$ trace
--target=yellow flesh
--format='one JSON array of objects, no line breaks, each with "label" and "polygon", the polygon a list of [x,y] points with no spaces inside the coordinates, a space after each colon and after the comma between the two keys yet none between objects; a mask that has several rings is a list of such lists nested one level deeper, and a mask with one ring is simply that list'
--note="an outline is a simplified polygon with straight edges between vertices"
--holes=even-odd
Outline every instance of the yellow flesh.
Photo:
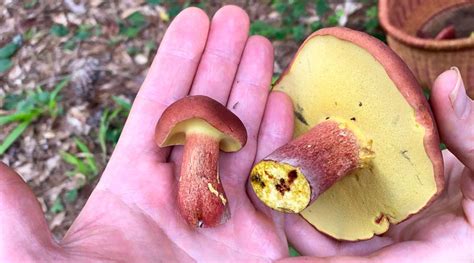
[{"label": "yellow flesh", "polygon": [[[277,163],[273,161],[260,161],[252,170],[250,180],[253,188],[259,199],[268,206],[278,211],[296,213],[304,209],[309,203],[311,191],[309,183],[299,169],[284,163]],[[291,190],[282,194],[275,186],[279,184],[281,178],[287,182],[288,182],[288,175],[290,171],[296,171],[297,177],[290,185]],[[255,178],[256,175],[259,178]]]},{"label": "yellow flesh", "polygon": [[206,134],[215,138],[220,142],[220,150],[227,152],[231,152],[238,151],[242,147],[240,143],[236,140],[229,136],[221,132],[215,128],[207,122],[201,119],[197,118],[192,118],[179,123],[171,130],[162,146],[183,145],[185,141],[185,137],[186,133]]},{"label": "yellow flesh", "polygon": [[416,122],[414,109],[409,105],[390,79],[382,65],[365,50],[354,44],[329,36],[318,36],[309,41],[300,51],[291,68],[275,88],[285,92],[293,99],[298,118],[295,121],[295,137],[329,117],[349,120],[355,117],[354,123],[367,138],[372,140],[372,151],[376,153],[371,166],[357,171],[338,182],[323,194],[309,207],[302,212],[303,217],[321,231],[339,239],[350,240],[367,239],[376,234],[384,233],[389,228],[389,223],[397,223],[421,209],[436,192],[436,187],[432,164],[425,151],[423,140],[425,133],[424,128]]}]

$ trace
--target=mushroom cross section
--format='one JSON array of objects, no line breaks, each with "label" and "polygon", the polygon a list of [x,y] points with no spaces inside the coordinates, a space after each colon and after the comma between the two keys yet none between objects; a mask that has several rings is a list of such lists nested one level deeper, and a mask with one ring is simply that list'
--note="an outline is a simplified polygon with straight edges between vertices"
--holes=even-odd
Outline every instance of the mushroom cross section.
[{"label": "mushroom cross section", "polygon": [[246,144],[247,134],[245,127],[239,118],[227,108],[211,98],[204,96],[188,96],[170,105],[163,113],[156,126],[155,135],[155,141],[161,147],[177,145],[184,145],[184,149],[178,186],[178,203],[181,214],[191,226],[200,227],[212,227],[226,222],[230,216],[228,208],[228,201],[219,177],[219,150],[226,152],[234,152],[239,150]]}]

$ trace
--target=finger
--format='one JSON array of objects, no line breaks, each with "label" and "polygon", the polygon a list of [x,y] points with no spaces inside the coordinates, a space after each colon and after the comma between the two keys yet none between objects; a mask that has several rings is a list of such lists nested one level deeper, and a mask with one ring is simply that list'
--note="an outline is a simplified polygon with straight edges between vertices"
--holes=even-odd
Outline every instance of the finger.
[{"label": "finger", "polygon": [[466,95],[466,91],[460,74],[458,68],[452,68],[439,76],[436,80],[433,87],[431,102],[434,113],[442,139],[446,144],[449,150],[465,165],[474,172],[474,102]]},{"label": "finger", "polygon": [[[224,154],[221,160],[224,171],[226,175],[223,179],[224,185],[231,186],[237,186],[240,192],[244,193],[245,189],[244,185],[247,178],[248,173],[255,158],[257,143],[257,137],[262,119],[270,88],[272,72],[273,72],[273,48],[270,42],[265,38],[258,36],[249,37],[234,83],[227,106],[230,110],[240,118],[244,125],[247,131],[247,142],[243,149],[236,153],[230,154]],[[235,167],[235,169],[224,169],[228,167]]]},{"label": "finger", "polygon": [[291,99],[285,94],[281,92],[275,91],[271,93],[271,94],[268,100],[264,116],[258,137],[258,149],[256,157],[257,162],[261,160],[279,147],[288,142],[292,139],[294,126],[294,122],[293,105]]},{"label": "finger", "polygon": [[205,46],[209,28],[209,19],[203,11],[197,8],[188,8],[180,13],[173,21],[167,30],[145,80],[135,100],[130,114],[112,160],[119,155],[120,162],[128,158],[155,158],[159,161],[166,161],[167,151],[159,151],[159,154],[155,154],[156,148],[154,141],[154,129],[157,121],[166,107],[180,98],[188,94],[191,85],[201,56]]},{"label": "finger", "polygon": [[[226,104],[245,44],[248,37],[249,19],[247,14],[241,8],[234,6],[225,6],[217,11],[212,20],[209,35],[204,53],[200,62],[194,82],[190,92],[191,95],[206,95],[218,101],[224,105]],[[178,147],[173,150],[170,160],[178,165],[182,155],[182,148]],[[177,167],[178,172],[180,167]]]},{"label": "finger", "polygon": [[[154,132],[156,123],[165,108],[170,104],[188,93],[197,68],[199,60],[204,49],[209,27],[209,19],[204,12],[196,8],[188,8],[180,13],[173,21],[167,30],[145,80],[136,98],[132,109],[119,142],[98,184],[81,214],[86,215],[79,218],[75,224],[79,226],[88,220],[83,220],[89,216],[94,217],[104,205],[102,202],[101,193],[107,193],[122,199],[125,203],[131,203],[149,207],[162,207],[162,204],[172,205],[175,181],[170,165],[162,163],[166,160],[168,151],[159,150],[154,141]],[[170,213],[160,213],[165,217]]]},{"label": "finger", "polygon": [[245,11],[236,6],[226,6],[217,11],[212,20],[207,44],[198,68],[196,76],[191,91],[191,95],[205,95],[211,97],[225,105],[227,101],[237,69],[248,37],[249,25],[249,18]]},{"label": "finger", "polygon": [[393,241],[388,237],[374,237],[371,239],[365,241],[351,242],[342,242],[332,238],[320,232],[306,221],[299,215],[291,214],[293,215],[287,214],[285,220],[285,230],[290,244],[303,255],[311,256],[324,257],[339,255],[369,255],[369,254],[393,243]]},{"label": "finger", "polygon": [[[256,157],[256,162],[261,160],[279,147],[291,140],[293,133],[294,126],[293,107],[291,99],[285,94],[281,92],[272,92],[269,96],[264,115],[258,136],[258,147]],[[274,220],[281,219],[283,214],[274,211],[264,205],[257,197],[250,185],[248,182],[248,194],[254,205],[269,217],[274,218]]]},{"label": "finger", "polygon": [[247,143],[239,152],[230,154],[223,154],[220,162],[222,183],[226,194],[229,200],[229,205],[232,216],[232,220],[240,221],[239,218],[245,217],[254,209],[247,197],[245,183],[248,177],[248,173],[255,158],[257,143],[257,136],[262,119],[269,91],[273,69],[273,48],[271,44],[267,39],[258,36],[254,36],[249,38],[237,73],[227,107],[240,118],[247,130]]},{"label": "finger", "polygon": [[[256,155],[256,161],[260,160],[266,156],[274,150],[287,142],[292,138],[294,121],[293,118],[293,106],[290,98],[286,94],[279,92],[272,92],[269,96],[258,135],[258,147]],[[284,214],[273,210],[267,207],[258,199],[249,182],[247,180],[247,193],[251,201],[256,208],[270,219],[271,219],[279,232],[279,235],[282,240],[286,240],[284,229]]]},{"label": "finger", "polygon": [[[40,261],[47,261],[48,259],[39,257],[49,253],[44,253],[45,251],[54,252],[58,249],[55,245],[40,206],[33,193],[20,176],[4,164],[0,162],[0,253],[0,261],[8,256],[10,261],[29,261],[33,260]],[[9,254],[1,253],[5,252]]]}]

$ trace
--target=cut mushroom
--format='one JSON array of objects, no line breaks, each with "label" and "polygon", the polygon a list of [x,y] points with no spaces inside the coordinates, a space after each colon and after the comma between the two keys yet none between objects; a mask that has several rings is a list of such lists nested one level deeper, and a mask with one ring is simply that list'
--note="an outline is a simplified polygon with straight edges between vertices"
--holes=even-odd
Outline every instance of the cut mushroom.
[{"label": "cut mushroom", "polygon": [[188,96],[170,105],[163,113],[156,127],[155,136],[156,143],[161,147],[176,145],[184,145],[178,189],[178,203],[181,214],[191,226],[200,227],[212,227],[226,222],[229,218],[228,201],[220,181],[218,168],[219,150],[227,152],[234,152],[239,150],[245,145],[247,138],[246,130],[240,119],[228,109],[216,101],[206,96]]},{"label": "cut mushroom", "polygon": [[252,186],[258,197],[267,205],[277,210],[288,212],[300,212],[305,219],[319,230],[337,239],[348,240],[370,239],[374,234],[381,234],[387,231],[390,225],[401,222],[433,201],[443,188],[443,163],[439,147],[439,139],[429,106],[412,74],[399,57],[381,42],[363,33],[343,28],[327,28],[314,33],[304,42],[290,65],[276,84],[275,89],[286,93],[292,98],[295,108],[295,134],[296,140],[277,150],[254,167],[250,176]]}]

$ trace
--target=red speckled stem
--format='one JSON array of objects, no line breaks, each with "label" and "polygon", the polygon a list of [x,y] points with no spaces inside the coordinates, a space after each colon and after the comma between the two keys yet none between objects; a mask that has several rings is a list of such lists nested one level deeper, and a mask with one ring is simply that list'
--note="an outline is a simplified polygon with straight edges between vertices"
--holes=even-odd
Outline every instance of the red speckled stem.
[{"label": "red speckled stem", "polygon": [[289,164],[300,169],[311,187],[311,196],[310,203],[315,200],[318,196],[343,177],[359,166],[359,146],[356,137],[350,130],[346,129],[340,128],[338,123],[333,121],[324,121],[316,126],[306,133],[275,151],[264,160],[266,160]]},{"label": "red speckled stem", "polygon": [[204,134],[192,133],[186,135],[180,178],[179,179],[178,202],[181,214],[192,227],[212,227],[226,222],[230,216],[227,206],[227,199],[222,186],[218,177],[219,141],[215,138]]}]

